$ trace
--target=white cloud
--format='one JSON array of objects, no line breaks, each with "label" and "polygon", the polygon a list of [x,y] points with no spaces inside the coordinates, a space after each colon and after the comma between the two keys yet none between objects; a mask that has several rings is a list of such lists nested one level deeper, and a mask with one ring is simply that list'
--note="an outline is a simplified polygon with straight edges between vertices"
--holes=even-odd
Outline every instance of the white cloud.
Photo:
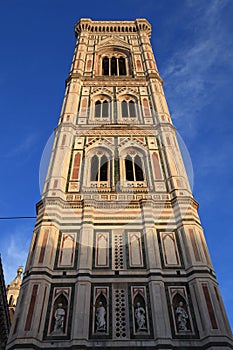
[{"label": "white cloud", "polygon": [[185,41],[182,45],[176,46],[176,50],[171,55],[163,68],[162,75],[165,81],[165,89],[174,119],[178,121],[183,117],[191,123],[185,126],[186,132],[190,132],[194,135],[197,128],[197,116],[200,111],[214,99],[215,93],[224,83],[228,70],[233,71],[233,63],[232,36],[228,33],[227,26],[224,25],[224,14],[222,13],[229,0],[224,1],[214,0],[211,2],[196,1],[190,0],[186,9],[182,15],[190,19],[189,23],[182,29],[190,34],[190,42]]},{"label": "white cloud", "polygon": [[17,268],[21,265],[25,268],[25,265],[29,249],[32,233],[32,225],[15,224],[19,227],[14,229],[10,232],[5,233],[4,237],[5,238],[1,237],[1,252],[5,281],[8,285],[10,282],[16,275]]},{"label": "white cloud", "polygon": [[30,152],[33,146],[34,146],[37,139],[37,136],[34,134],[30,134],[26,136],[24,140],[21,141],[21,143],[16,144],[15,143],[14,148],[10,149],[7,153],[3,155],[5,159],[6,158],[11,158],[21,156],[29,153],[29,150]]}]

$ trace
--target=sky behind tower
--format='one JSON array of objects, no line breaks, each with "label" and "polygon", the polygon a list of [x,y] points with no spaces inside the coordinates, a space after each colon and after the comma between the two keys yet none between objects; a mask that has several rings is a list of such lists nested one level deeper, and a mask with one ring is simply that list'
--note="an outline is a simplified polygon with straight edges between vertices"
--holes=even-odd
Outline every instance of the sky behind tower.
[{"label": "sky behind tower", "polygon": [[[200,204],[199,212],[210,252],[231,325],[233,325],[233,288],[232,267],[233,263],[232,206],[233,191],[231,186],[233,171],[233,121],[232,117],[233,105],[233,0],[227,0],[127,0],[111,1],[43,0],[37,1],[16,0],[2,3],[0,15],[0,40],[1,44],[0,67],[0,101],[1,121],[0,154],[1,164],[0,181],[1,185],[0,210],[0,217],[25,216],[36,216],[35,204],[40,200],[39,175],[40,162],[43,150],[57,123],[64,93],[65,81],[68,75],[75,43],[73,26],[82,16],[97,20],[133,20],[140,17],[147,18],[152,25],[152,44],[160,74],[164,80],[164,88],[173,121],[189,152],[194,173],[193,188],[194,197]],[[6,283],[13,279],[20,264],[25,265],[35,220],[30,219],[0,220],[0,251],[3,262]]]}]

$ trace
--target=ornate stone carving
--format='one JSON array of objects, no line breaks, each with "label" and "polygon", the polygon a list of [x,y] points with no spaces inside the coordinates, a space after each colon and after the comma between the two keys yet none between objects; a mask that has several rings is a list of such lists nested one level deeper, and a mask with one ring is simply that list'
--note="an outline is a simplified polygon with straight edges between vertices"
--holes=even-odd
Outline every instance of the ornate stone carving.
[{"label": "ornate stone carving", "polygon": [[146,313],[145,309],[141,306],[140,302],[137,302],[135,310],[135,315],[136,331],[138,332],[140,331],[147,330],[146,323]]},{"label": "ornate stone carving", "polygon": [[100,300],[99,305],[96,310],[96,331],[98,332],[105,331],[106,329],[106,322],[105,318],[106,314],[106,311],[101,301]]},{"label": "ornate stone carving", "polygon": [[64,329],[64,327],[65,311],[62,304],[63,303],[59,303],[54,315],[55,320],[54,329],[53,333],[63,333]]},{"label": "ornate stone carving", "polygon": [[187,331],[187,320],[189,317],[183,306],[183,302],[181,300],[175,311],[176,312],[178,328],[178,331]]}]

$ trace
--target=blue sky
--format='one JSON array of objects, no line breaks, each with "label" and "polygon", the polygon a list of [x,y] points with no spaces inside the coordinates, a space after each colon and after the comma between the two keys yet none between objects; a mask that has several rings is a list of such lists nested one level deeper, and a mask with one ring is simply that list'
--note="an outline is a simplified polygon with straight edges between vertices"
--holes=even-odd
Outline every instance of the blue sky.
[{"label": "blue sky", "polygon": [[[193,190],[195,198],[200,204],[199,212],[229,318],[233,327],[233,281],[232,274],[233,256],[232,252],[233,242],[232,228],[233,130],[233,4],[233,0],[145,0],[111,1],[43,0],[37,1],[15,0],[2,3],[0,17],[0,40],[1,44],[0,67],[0,102],[1,120],[0,155],[1,163],[0,182],[1,186],[0,209],[0,216],[36,216],[35,205],[40,199],[39,178],[39,168],[41,156],[46,143],[57,123],[63,97],[65,83],[68,73],[75,43],[73,27],[80,17],[88,17],[94,19],[132,19],[146,17],[152,24],[152,43],[161,76],[164,80],[164,88],[174,124],[189,150],[194,173],[194,185]],[[19,264],[25,264],[34,225],[34,219],[20,220],[0,220],[0,252],[2,256],[6,283],[12,279]]]}]

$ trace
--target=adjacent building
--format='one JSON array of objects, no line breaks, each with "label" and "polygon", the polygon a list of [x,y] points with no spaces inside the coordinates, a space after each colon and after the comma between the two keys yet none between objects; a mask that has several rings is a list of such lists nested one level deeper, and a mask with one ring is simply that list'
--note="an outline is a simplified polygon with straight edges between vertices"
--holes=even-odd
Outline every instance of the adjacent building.
[{"label": "adjacent building", "polygon": [[22,277],[21,277],[23,272],[23,268],[21,265],[17,270],[17,274],[15,278],[11,281],[9,285],[6,286],[6,290],[7,300],[10,318],[10,323],[12,323],[14,315],[17,302],[19,294],[22,281]]},{"label": "adjacent building", "polygon": [[10,320],[8,308],[7,301],[6,293],[4,276],[1,257],[0,255],[0,350],[4,350],[6,346],[7,340],[9,335],[10,327]]}]

